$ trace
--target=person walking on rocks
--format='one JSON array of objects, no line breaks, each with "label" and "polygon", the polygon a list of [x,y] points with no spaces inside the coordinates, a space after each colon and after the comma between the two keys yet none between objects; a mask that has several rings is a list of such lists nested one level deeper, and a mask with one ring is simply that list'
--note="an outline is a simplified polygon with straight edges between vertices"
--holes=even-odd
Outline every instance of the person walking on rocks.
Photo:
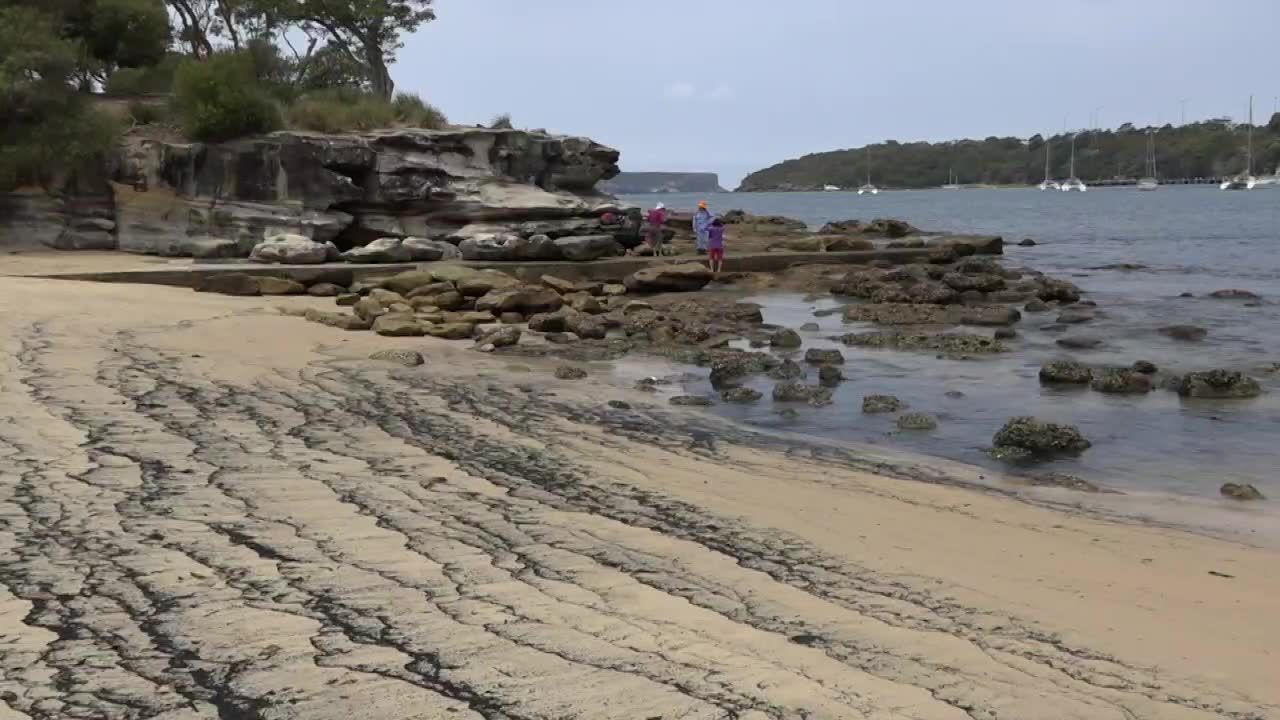
[{"label": "person walking on rocks", "polygon": [[721,218],[715,218],[708,228],[706,248],[709,258],[709,267],[713,273],[717,274],[722,271],[724,258],[724,237],[725,227]]},{"label": "person walking on rocks", "polygon": [[707,254],[708,248],[708,234],[714,217],[708,209],[708,205],[707,201],[703,200],[698,202],[698,208],[693,217],[692,223],[695,236],[695,248],[698,255]]},{"label": "person walking on rocks", "polygon": [[666,220],[666,214],[665,205],[660,202],[648,213],[647,219],[649,244],[654,256],[663,255],[664,228]]}]

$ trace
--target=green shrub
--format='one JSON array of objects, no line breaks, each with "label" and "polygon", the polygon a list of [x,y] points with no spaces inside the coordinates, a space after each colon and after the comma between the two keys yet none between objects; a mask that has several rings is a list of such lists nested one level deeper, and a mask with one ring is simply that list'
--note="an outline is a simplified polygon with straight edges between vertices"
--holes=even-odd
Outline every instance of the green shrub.
[{"label": "green shrub", "polygon": [[[0,142],[0,190],[25,185],[52,186],[84,166],[100,164],[120,135],[120,128],[114,118],[90,107],[79,98],[73,96],[47,115],[27,121],[4,124],[0,129],[4,134],[5,142]],[[51,111],[55,108],[51,104],[44,108]]]},{"label": "green shrub", "polygon": [[391,127],[396,119],[391,105],[381,98],[354,88],[332,88],[305,94],[290,107],[288,114],[290,127],[328,133],[362,131]]},{"label": "green shrub", "polygon": [[132,100],[128,106],[128,112],[134,123],[140,125],[156,124],[166,122],[171,118],[167,108],[164,104],[150,103],[138,100]]},{"label": "green shrub", "polygon": [[434,106],[424,101],[417,94],[409,93],[398,93],[392,102],[392,107],[397,121],[405,126],[429,129],[445,129],[448,125],[448,120],[444,113]]},{"label": "green shrub", "polygon": [[490,124],[490,129],[513,129],[512,119],[509,113],[503,113],[494,117]]},{"label": "green shrub", "polygon": [[203,62],[188,59],[177,68],[174,80],[174,105],[187,135],[192,139],[204,141],[220,141],[248,135],[273,131],[283,126],[279,106],[258,83],[252,57],[245,53],[219,53]]}]

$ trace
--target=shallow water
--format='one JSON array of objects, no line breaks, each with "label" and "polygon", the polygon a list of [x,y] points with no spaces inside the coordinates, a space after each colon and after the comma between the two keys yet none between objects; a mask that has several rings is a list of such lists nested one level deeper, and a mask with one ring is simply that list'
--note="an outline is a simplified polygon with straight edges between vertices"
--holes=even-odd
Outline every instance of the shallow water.
[{"label": "shallow water", "polygon": [[[752,423],[836,438],[887,444],[982,465],[995,465],[982,451],[1009,416],[1026,414],[1077,425],[1095,445],[1080,457],[1053,462],[1043,469],[1074,473],[1113,488],[1216,498],[1222,482],[1251,482],[1269,496],[1269,506],[1280,500],[1280,376],[1273,365],[1280,360],[1280,188],[1230,193],[1207,187],[1166,187],[1152,194],[1114,188],[1074,194],[1018,190],[983,190],[887,192],[873,198],[844,193],[711,195],[712,207],[797,217],[815,226],[836,218],[900,217],[926,229],[1002,234],[1010,244],[1026,236],[1038,240],[1036,248],[1006,247],[1006,266],[1028,266],[1073,280],[1098,304],[1098,319],[1060,333],[1039,329],[1053,322],[1057,313],[1024,314],[1014,352],[988,359],[965,361],[939,359],[929,354],[841,347],[847,379],[828,408],[803,408],[797,421],[784,420],[767,397],[773,382],[761,377],[752,382],[767,398],[754,406],[718,405],[716,411]],[[1085,389],[1042,387],[1036,374],[1042,361],[1056,357],[1072,357],[1096,365],[1128,365],[1146,359],[1173,373],[1220,367],[1243,370],[1260,381],[1267,392],[1261,398],[1235,401],[1188,401],[1162,389],[1143,396],[1112,396]],[[820,332],[802,332],[808,347],[838,346],[829,337],[875,326],[845,322],[838,316],[815,318],[812,311],[838,303],[835,298],[809,302],[799,295],[776,294],[751,299],[764,305],[766,322],[797,328],[808,321],[820,323]],[[931,432],[897,431],[893,415],[864,416],[860,409],[862,395],[890,393],[939,418],[939,429]],[[1157,327],[1192,323],[1210,330],[1204,343],[1183,343],[1158,334]],[[1093,351],[1066,351],[1054,345],[1063,334],[1098,336],[1105,344]],[[1245,288],[1262,296],[1261,303],[1215,300],[1203,296],[1220,288]],[[669,207],[693,206],[698,196],[661,196]],[[1116,262],[1142,266],[1128,271],[1095,269]],[[702,380],[689,382],[689,391],[710,391]],[[655,196],[638,196],[630,200],[649,205]]]}]

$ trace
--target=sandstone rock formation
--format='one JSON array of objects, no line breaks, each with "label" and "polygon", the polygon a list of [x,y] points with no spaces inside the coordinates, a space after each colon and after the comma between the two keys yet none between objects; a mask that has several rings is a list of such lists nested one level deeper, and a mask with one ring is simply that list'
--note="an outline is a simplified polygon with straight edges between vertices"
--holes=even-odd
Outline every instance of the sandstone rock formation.
[{"label": "sandstone rock formation", "polygon": [[[545,236],[557,258],[608,251],[638,243],[639,213],[594,190],[598,182],[617,175],[618,152],[585,138],[558,136],[533,131],[461,128],[444,130],[401,129],[338,135],[285,131],[218,144],[169,142],[129,133],[98,177],[83,178],[54,192],[30,191],[0,195],[0,246],[27,244],[63,249],[110,249],[169,256],[247,256],[268,237],[288,234],[349,251],[383,238],[414,238],[456,246],[466,240],[505,232],[522,239]],[[601,216],[613,209],[614,219],[607,226]],[[558,243],[566,237],[593,239]]]}]

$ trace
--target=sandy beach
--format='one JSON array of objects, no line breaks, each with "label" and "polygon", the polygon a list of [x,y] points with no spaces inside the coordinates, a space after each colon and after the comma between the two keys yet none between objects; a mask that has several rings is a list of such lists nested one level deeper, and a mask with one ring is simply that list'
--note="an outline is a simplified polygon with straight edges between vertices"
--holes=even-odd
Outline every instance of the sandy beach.
[{"label": "sandy beach", "polygon": [[[0,297],[0,559],[0,718],[225,718],[1280,718],[1277,550],[1052,509],[991,492],[904,478],[912,469],[869,461],[857,449],[753,432],[601,382],[555,380],[546,361],[483,356],[464,343],[341,332],[280,314],[278,308],[328,305],[315,298],[231,298],[168,288],[9,278]],[[396,347],[420,350],[428,362],[414,369],[368,359],[370,352]]]}]

